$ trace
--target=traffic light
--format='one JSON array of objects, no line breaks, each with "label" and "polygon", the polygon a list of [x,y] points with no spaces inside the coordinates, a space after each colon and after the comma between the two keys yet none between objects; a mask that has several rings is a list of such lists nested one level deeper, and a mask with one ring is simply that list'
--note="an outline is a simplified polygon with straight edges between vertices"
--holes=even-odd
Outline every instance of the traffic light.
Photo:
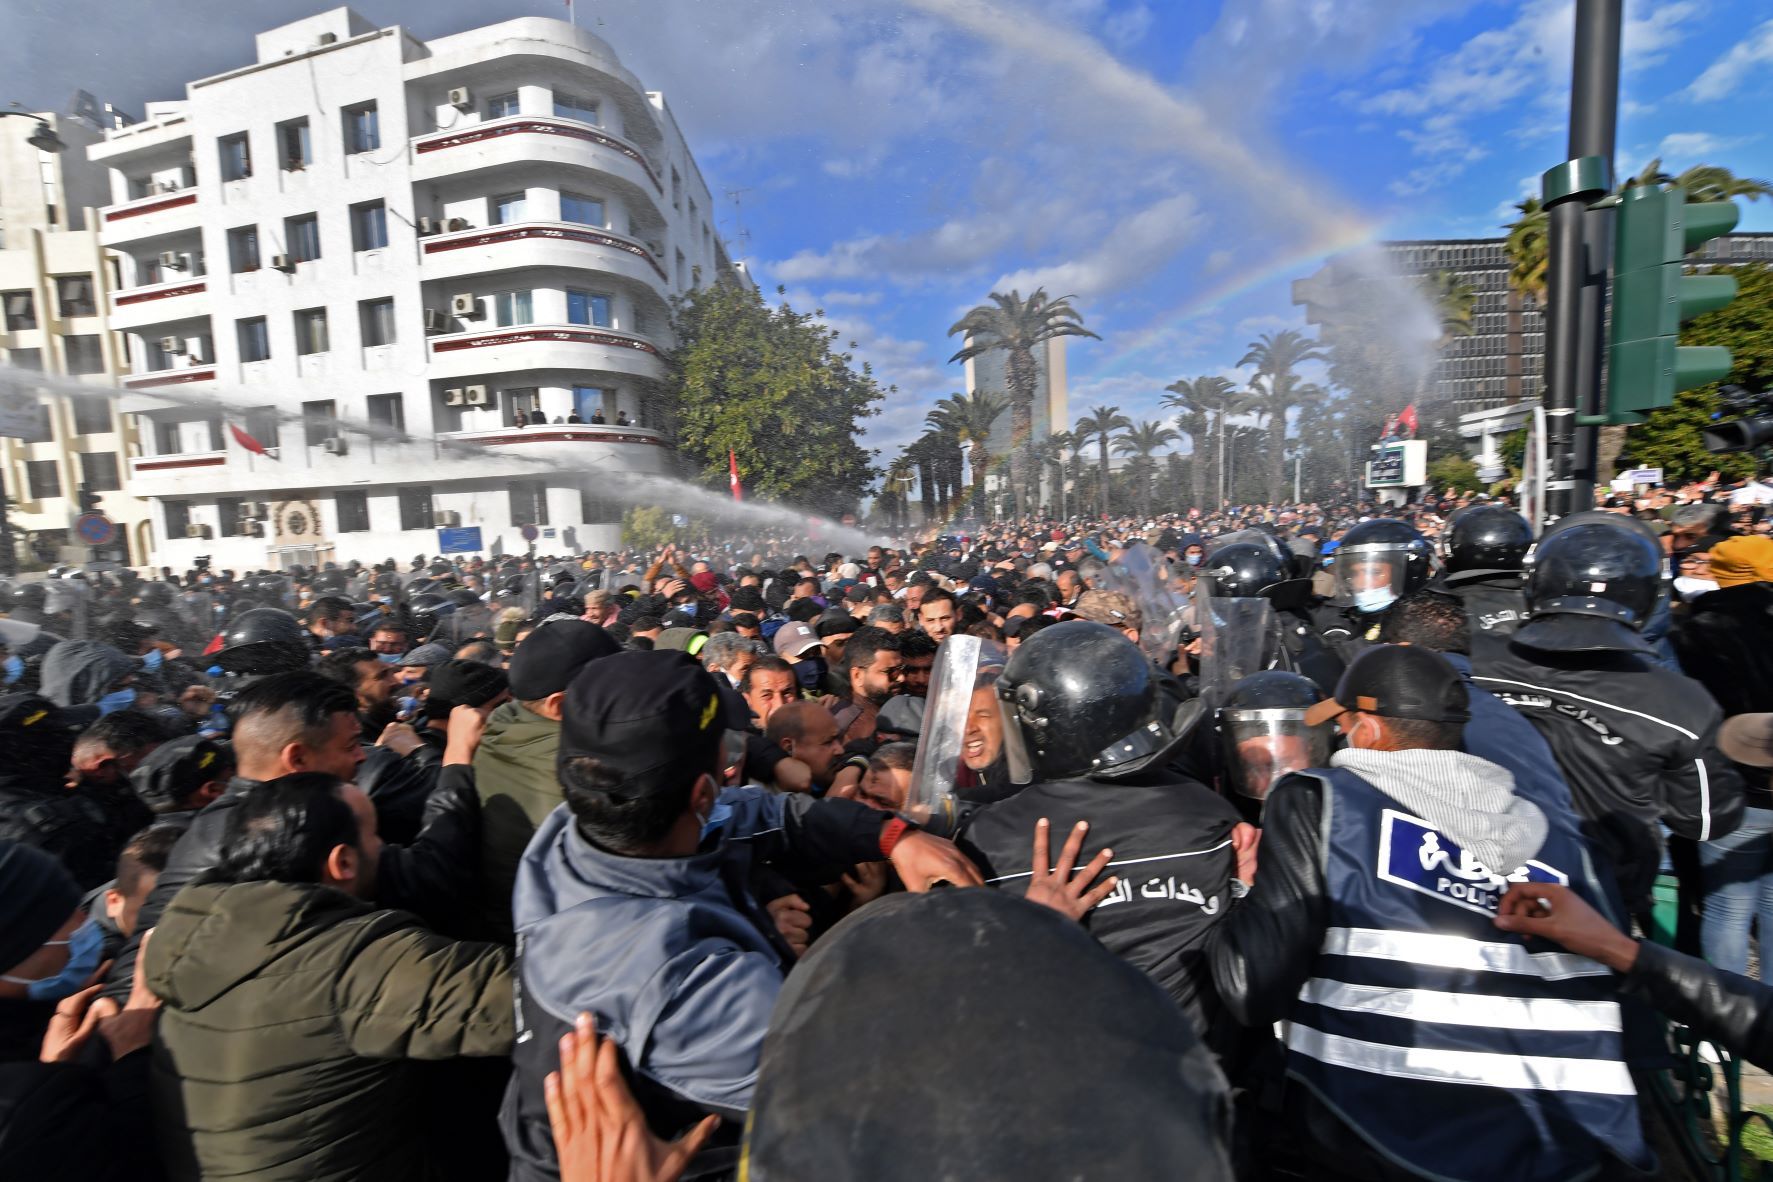
[{"label": "traffic light", "polygon": [[77,503],[80,514],[99,512],[100,500],[100,495],[85,484],[80,484],[77,493]]},{"label": "traffic light", "polygon": [[1677,344],[1680,325],[1692,317],[1727,306],[1737,294],[1737,282],[1731,275],[1684,275],[1686,254],[1732,229],[1739,218],[1733,202],[1687,202],[1683,188],[1631,187],[1622,194],[1617,212],[1605,420],[1613,424],[1639,423],[1651,411],[1672,405],[1675,393],[1724,379],[1734,365],[1729,350],[1722,347],[1682,347]]}]

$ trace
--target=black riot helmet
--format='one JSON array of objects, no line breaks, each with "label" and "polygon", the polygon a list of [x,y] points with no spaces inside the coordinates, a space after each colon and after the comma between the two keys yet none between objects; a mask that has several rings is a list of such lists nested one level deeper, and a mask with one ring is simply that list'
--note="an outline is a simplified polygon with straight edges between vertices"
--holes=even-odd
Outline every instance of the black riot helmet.
[{"label": "black riot helmet", "polygon": [[1472,571],[1518,571],[1523,567],[1526,554],[1533,542],[1532,527],[1522,515],[1501,504],[1474,505],[1457,513],[1452,519],[1444,544],[1444,557],[1448,573]]},{"label": "black riot helmet", "polygon": [[1199,570],[1200,577],[1209,581],[1209,593],[1216,597],[1254,598],[1287,578],[1282,560],[1270,548],[1253,543],[1237,543],[1232,545],[1213,549]]},{"label": "black riot helmet", "polygon": [[1284,567],[1291,553],[1281,539],[1267,529],[1251,527],[1216,536],[1208,542],[1206,550],[1206,562],[1210,563],[1222,551],[1230,547],[1244,545],[1254,545],[1271,554]]},{"label": "black riot helmet", "polygon": [[1283,776],[1309,768],[1326,766],[1336,737],[1333,723],[1310,725],[1305,713],[1327,695],[1314,682],[1300,674],[1279,670],[1264,670],[1245,677],[1234,684],[1216,713],[1226,785],[1242,795],[1261,801]]},{"label": "black riot helmet", "polygon": [[171,606],[174,599],[172,587],[166,582],[143,582],[136,590],[136,601],[140,606],[150,608],[163,608]]},{"label": "black riot helmet", "polygon": [[223,646],[215,655],[215,663],[228,673],[262,675],[306,668],[309,664],[310,650],[307,634],[293,615],[279,608],[260,607],[246,611],[229,623],[223,634]]},{"label": "black riot helmet", "polygon": [[1102,779],[1123,779],[1167,758],[1184,742],[1199,708],[1197,701],[1178,706],[1159,686],[1156,672],[1137,645],[1116,629],[1089,621],[1069,621],[1040,630],[1016,648],[997,683],[998,696],[1007,704],[1006,728],[1015,726],[1035,779],[1053,780],[1086,776]]},{"label": "black riot helmet", "polygon": [[414,643],[422,643],[435,632],[440,621],[458,609],[459,605],[439,594],[427,591],[413,596],[407,605],[407,616],[414,629]]},{"label": "black riot helmet", "polygon": [[1534,623],[1560,616],[1587,617],[1641,631],[1666,594],[1667,572],[1661,547],[1622,519],[1608,518],[1562,528],[1541,539],[1529,557],[1524,592],[1535,620],[1517,632],[1516,639],[1532,647],[1546,647],[1534,641],[1549,629],[1534,628]]},{"label": "black riot helmet", "polygon": [[1431,575],[1432,548],[1425,538],[1406,522],[1390,518],[1377,518],[1360,523],[1347,531],[1335,552],[1334,565],[1338,594],[1359,612],[1375,613],[1426,585]]}]

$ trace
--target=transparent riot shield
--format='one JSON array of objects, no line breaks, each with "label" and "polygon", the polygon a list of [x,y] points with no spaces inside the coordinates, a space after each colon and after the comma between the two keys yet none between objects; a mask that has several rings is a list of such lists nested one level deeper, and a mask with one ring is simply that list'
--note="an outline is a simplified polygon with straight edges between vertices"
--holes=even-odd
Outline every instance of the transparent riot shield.
[{"label": "transparent riot shield", "polygon": [[1264,598],[1202,597],[1197,618],[1200,635],[1201,696],[1213,707],[1224,701],[1234,685],[1245,677],[1271,667],[1279,657],[1281,645],[1277,620],[1271,602]]},{"label": "transparent riot shield", "polygon": [[70,621],[67,638],[83,640],[90,636],[91,626],[90,615],[92,588],[83,579],[65,578],[45,579],[45,613],[53,616],[65,613]]},{"label": "transparent riot shield", "polygon": [[924,716],[904,812],[909,819],[937,834],[951,833],[958,819],[956,783],[963,757],[974,688],[980,668],[983,641],[975,636],[954,635],[941,642],[932,668]]},{"label": "transparent riot shield", "polygon": [[1169,568],[1161,553],[1141,540],[1129,544],[1107,568],[1104,581],[1107,588],[1126,594],[1138,605],[1141,615],[1140,645],[1150,658],[1166,666],[1174,657],[1177,642],[1184,625],[1188,596],[1171,577]]}]

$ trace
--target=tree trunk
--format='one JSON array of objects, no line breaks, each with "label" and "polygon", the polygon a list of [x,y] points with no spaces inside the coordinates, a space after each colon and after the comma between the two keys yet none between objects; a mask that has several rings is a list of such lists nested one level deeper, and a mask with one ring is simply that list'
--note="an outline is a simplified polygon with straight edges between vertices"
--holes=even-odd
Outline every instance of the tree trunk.
[{"label": "tree trunk", "polygon": [[1028,349],[1009,349],[1006,358],[1006,381],[1010,403],[1011,429],[1010,454],[1010,479],[1016,502],[1018,516],[1025,516],[1027,509],[1029,454],[1033,443],[1032,418],[1032,402],[1036,377],[1035,363]]},{"label": "tree trunk", "polygon": [[1286,488],[1285,459],[1286,425],[1286,406],[1284,402],[1278,404],[1269,417],[1268,444],[1270,451],[1268,458],[1268,502],[1276,505],[1285,503]]},{"label": "tree trunk", "polygon": [[1193,507],[1206,511],[1207,478],[1210,466],[1208,457],[1211,453],[1209,418],[1203,411],[1192,415],[1190,422],[1193,451],[1190,463],[1190,472]]},{"label": "tree trunk", "polygon": [[1625,447],[1627,439],[1627,427],[1622,425],[1600,427],[1597,438],[1595,481],[1597,485],[1609,482],[1617,474],[1619,458]]},{"label": "tree trunk", "polygon": [[971,462],[971,490],[972,510],[981,522],[989,520],[989,514],[986,510],[985,497],[985,475],[988,464],[988,455],[983,445],[975,442],[971,445],[969,458]]},{"label": "tree trunk", "polygon": [[1100,486],[1101,514],[1103,519],[1107,519],[1109,515],[1109,488],[1110,474],[1108,440],[1106,431],[1099,438],[1100,450]]},{"label": "tree trunk", "polygon": [[939,492],[934,486],[933,466],[927,457],[919,456],[917,462],[923,518],[926,524],[936,519],[936,498]]}]

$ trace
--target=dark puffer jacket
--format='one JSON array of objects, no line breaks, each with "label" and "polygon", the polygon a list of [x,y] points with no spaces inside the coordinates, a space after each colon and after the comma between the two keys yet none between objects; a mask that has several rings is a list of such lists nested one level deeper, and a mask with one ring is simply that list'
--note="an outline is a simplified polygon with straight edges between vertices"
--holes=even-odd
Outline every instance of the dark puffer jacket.
[{"label": "dark puffer jacket", "polygon": [[165,1002],[156,1036],[151,1089],[161,1149],[171,1177],[302,1182],[419,1179],[433,1169],[414,1060],[507,1055],[514,1035],[510,951],[496,945],[458,942],[433,934],[406,913],[381,910],[329,887],[255,882],[193,885],[180,892],[162,917],[145,952],[147,984]]}]

